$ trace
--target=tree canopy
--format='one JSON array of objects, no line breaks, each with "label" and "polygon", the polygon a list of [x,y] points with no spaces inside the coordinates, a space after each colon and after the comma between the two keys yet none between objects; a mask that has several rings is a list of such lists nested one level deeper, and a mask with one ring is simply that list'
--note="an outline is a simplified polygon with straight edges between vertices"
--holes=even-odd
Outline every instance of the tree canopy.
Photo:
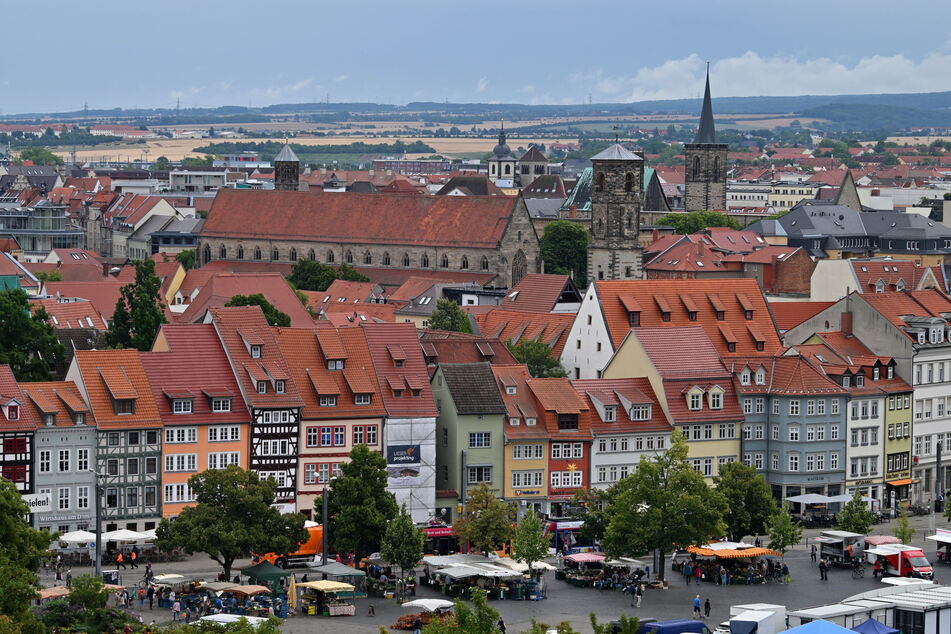
[{"label": "tree canopy", "polygon": [[289,281],[295,288],[301,290],[324,291],[337,279],[360,282],[370,282],[369,278],[361,274],[352,266],[348,264],[344,264],[335,269],[333,266],[325,265],[315,260],[299,259],[293,266]]},{"label": "tree canopy", "polygon": [[548,537],[544,534],[541,519],[533,512],[529,512],[519,521],[512,540],[512,559],[523,562],[529,566],[530,574],[534,575],[533,564],[542,560],[548,556]]},{"label": "tree canopy", "polygon": [[893,530],[894,535],[904,544],[909,544],[916,534],[916,530],[914,527],[910,526],[906,507],[901,507]]},{"label": "tree canopy", "polygon": [[465,506],[465,510],[461,517],[457,519],[452,530],[463,542],[468,542],[482,551],[496,550],[514,535],[513,524],[516,518],[516,508],[511,504],[497,498],[486,483],[482,483],[469,490]]},{"label": "tree canopy", "polygon": [[546,225],[539,246],[541,256],[545,264],[545,272],[552,274],[571,275],[575,283],[583,292],[587,285],[587,247],[589,243],[588,231],[580,224],[567,220],[556,220]]},{"label": "tree canopy", "polygon": [[231,567],[236,559],[249,553],[290,553],[309,538],[303,526],[304,516],[298,513],[282,514],[273,505],[278,484],[271,478],[261,480],[256,472],[244,470],[232,464],[223,470],[207,470],[191,477],[188,482],[194,493],[197,504],[186,508],[173,520],[163,519],[157,530],[156,546],[167,552],[178,546],[189,554],[202,551],[223,567],[225,577],[230,577]]},{"label": "tree canopy", "polygon": [[866,508],[866,504],[862,499],[861,491],[857,488],[852,499],[842,507],[841,511],[837,515],[838,524],[840,529],[864,535],[868,533],[874,522],[875,517],[873,513]]},{"label": "tree canopy", "polygon": [[48,323],[50,319],[44,308],[39,307],[31,315],[28,295],[22,289],[9,289],[0,292],[0,363],[9,364],[17,381],[42,381],[51,379],[50,366],[62,360],[67,352],[57,338],[53,326]]},{"label": "tree canopy", "polygon": [[429,319],[429,329],[438,330],[467,333],[472,333],[471,325],[467,314],[460,306],[450,299],[442,298],[437,299],[436,307]]},{"label": "tree canopy", "polygon": [[330,543],[337,552],[356,552],[358,559],[364,555],[378,550],[388,522],[397,516],[398,509],[394,495],[387,490],[387,474],[385,457],[362,444],[351,449],[348,461],[340,464],[341,476],[331,480],[328,505],[330,515],[329,528]]},{"label": "tree canopy", "polygon": [[802,528],[793,518],[789,512],[788,505],[784,504],[781,508],[776,511],[768,520],[766,526],[766,530],[769,537],[768,547],[781,553],[785,553],[790,547],[798,543],[802,536]]},{"label": "tree canopy", "polygon": [[162,324],[167,322],[160,295],[161,281],[155,274],[155,262],[150,259],[135,262],[135,281],[121,288],[121,296],[116,305],[106,336],[107,345],[114,348],[135,348],[141,351],[149,351]]},{"label": "tree canopy", "polygon": [[471,598],[472,607],[462,600],[456,600],[453,612],[454,616],[437,617],[422,629],[423,634],[494,634],[499,631],[497,627],[499,612],[488,604],[484,590],[474,589]]},{"label": "tree canopy", "polygon": [[568,377],[567,372],[553,353],[549,345],[541,341],[525,339],[514,346],[511,341],[506,342],[507,347],[516,359],[527,366],[530,375],[534,378],[547,378]]},{"label": "tree canopy", "polygon": [[768,484],[762,474],[757,474],[756,469],[739,462],[732,462],[720,466],[719,475],[714,478],[716,489],[726,500],[727,510],[723,518],[727,525],[727,532],[735,541],[746,535],[759,535],[764,533],[767,521],[778,509]]},{"label": "tree canopy", "polygon": [[673,544],[705,543],[713,536],[724,535],[726,526],[722,518],[726,508],[726,501],[722,495],[707,485],[702,475],[687,462],[688,446],[682,434],[675,433],[672,438],[672,447],[650,459],[642,459],[634,472],[626,478],[607,510],[610,517],[603,543],[604,550],[611,556],[632,555],[659,548],[660,562],[658,573],[662,579],[665,571],[664,552]]},{"label": "tree canopy", "polygon": [[22,149],[19,154],[19,160],[24,161],[31,160],[33,164],[38,166],[47,165],[64,165],[64,160],[45,147],[28,147]]},{"label": "tree canopy", "polygon": [[36,625],[30,611],[30,606],[40,585],[35,571],[39,569],[52,537],[48,532],[34,530],[25,518],[29,516],[30,510],[13,483],[5,478],[0,478],[0,572],[0,616],[6,616],[19,627]]},{"label": "tree canopy", "polygon": [[225,305],[226,307],[249,306],[260,306],[263,312],[268,325],[282,327],[291,327],[291,319],[287,314],[279,310],[267,300],[263,294],[258,293],[251,295],[234,295]]},{"label": "tree canopy", "polygon": [[423,530],[416,527],[404,504],[396,517],[387,524],[383,538],[380,553],[382,560],[390,564],[399,566],[401,571],[401,579],[406,577],[407,573],[415,568],[418,562],[422,560],[424,548],[425,536]]},{"label": "tree canopy", "polygon": [[196,251],[193,249],[185,249],[177,254],[175,260],[181,264],[183,268],[187,271],[195,267],[196,259]]},{"label": "tree canopy", "polygon": [[687,213],[671,213],[660,218],[655,224],[660,225],[672,226],[676,234],[691,234],[699,232],[708,227],[727,227],[739,230],[739,224],[732,218],[720,212],[714,211],[696,211]]}]

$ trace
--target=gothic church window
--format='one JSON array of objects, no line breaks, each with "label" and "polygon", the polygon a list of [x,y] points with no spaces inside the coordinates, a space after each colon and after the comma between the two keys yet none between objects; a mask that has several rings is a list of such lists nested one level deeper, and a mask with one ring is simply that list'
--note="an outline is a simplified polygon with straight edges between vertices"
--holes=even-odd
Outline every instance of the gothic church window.
[{"label": "gothic church window", "polygon": [[700,158],[695,155],[693,163],[693,174],[694,178],[700,178],[701,174],[700,163]]},{"label": "gothic church window", "polygon": [[327,263],[330,264],[334,263],[335,259],[335,255],[334,255],[333,251],[328,251],[327,258]]},{"label": "gothic church window", "polygon": [[289,253],[289,260],[292,262],[297,262],[298,258],[297,257],[297,253],[296,248],[291,248],[290,252]]},{"label": "gothic church window", "polygon": [[404,254],[402,260],[402,266],[405,267],[409,267],[410,265],[410,258],[408,254]]},{"label": "gothic church window", "polygon": [[633,191],[633,186],[634,178],[632,173],[629,172],[625,174],[625,191],[629,193]]},{"label": "gothic church window", "polygon": [[364,265],[368,265],[372,264],[372,258],[371,254],[368,250],[364,255]]},{"label": "gothic church window", "polygon": [[423,268],[427,268],[430,266],[429,262],[429,258],[427,254],[423,254],[421,260],[421,265]]},{"label": "gothic church window", "polygon": [[262,255],[260,247],[255,247],[254,254],[254,259],[256,260],[260,260],[262,259]]},{"label": "gothic church window", "polygon": [[237,252],[237,259],[242,260],[244,259],[244,250],[243,246],[239,246]]},{"label": "gothic church window", "polygon": [[713,176],[712,180],[717,183],[720,179],[720,166],[719,157],[715,157],[714,160],[713,172]]},{"label": "gothic church window", "polygon": [[482,271],[488,271],[489,269],[489,262],[487,257],[483,256],[481,260],[481,262],[480,267]]},{"label": "gothic church window", "polygon": [[225,245],[221,245],[219,249],[219,258],[222,259],[227,259],[227,249]]},{"label": "gothic church window", "polygon": [[280,259],[279,251],[277,247],[274,247],[272,251],[272,260],[276,261]]},{"label": "gothic church window", "polygon": [[204,251],[204,260],[207,264],[211,259],[211,250],[210,246],[206,245],[205,244]]},{"label": "gothic church window", "polygon": [[605,176],[603,172],[599,172],[596,181],[596,191],[603,192],[605,188]]},{"label": "gothic church window", "polygon": [[468,269],[469,267],[468,258],[465,256],[463,256],[460,263],[460,268],[464,270]]},{"label": "gothic church window", "polygon": [[448,268],[449,264],[449,261],[447,255],[443,254],[441,257],[440,262],[440,267],[443,268]]},{"label": "gothic church window", "polygon": [[348,250],[345,257],[347,265],[348,264],[352,264],[353,262],[353,257],[352,252]]},{"label": "gothic church window", "polygon": [[386,251],[383,256],[383,265],[388,266],[391,264],[390,254]]}]

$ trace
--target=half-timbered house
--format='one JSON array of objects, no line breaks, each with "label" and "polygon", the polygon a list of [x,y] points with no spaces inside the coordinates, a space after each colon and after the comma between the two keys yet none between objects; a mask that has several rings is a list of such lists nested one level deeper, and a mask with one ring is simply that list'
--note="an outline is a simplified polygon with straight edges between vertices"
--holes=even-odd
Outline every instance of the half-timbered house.
[{"label": "half-timbered house", "polygon": [[0,450],[0,474],[15,484],[20,493],[32,493],[34,489],[32,467],[36,421],[31,410],[25,406],[26,402],[9,365],[0,365]]}]

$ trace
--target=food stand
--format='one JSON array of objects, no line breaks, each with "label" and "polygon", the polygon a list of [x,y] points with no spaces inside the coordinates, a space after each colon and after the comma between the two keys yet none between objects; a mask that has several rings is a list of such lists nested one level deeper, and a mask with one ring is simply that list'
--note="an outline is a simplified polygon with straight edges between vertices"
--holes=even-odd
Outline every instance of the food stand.
[{"label": "food stand", "polygon": [[585,587],[592,586],[600,578],[602,565],[606,558],[603,553],[595,552],[577,552],[563,558],[564,567],[556,572],[556,579],[562,579],[577,587]]},{"label": "food stand", "polygon": [[309,563],[308,568],[313,572],[326,576],[329,580],[339,582],[353,586],[353,590],[348,593],[342,591],[337,595],[352,598],[363,598],[367,597],[367,587],[366,572],[335,561],[328,561],[327,564]]},{"label": "food stand", "polygon": [[688,565],[694,571],[699,565],[703,580],[713,583],[722,583],[723,579],[719,569],[723,568],[727,569],[727,584],[745,584],[748,576],[752,575],[752,583],[763,583],[767,580],[768,572],[771,567],[767,558],[772,557],[782,559],[782,554],[777,551],[739,542],[713,542],[702,546],[690,545],[687,549],[691,559],[672,564],[672,569],[682,571]]},{"label": "food stand", "polygon": [[298,593],[298,602],[302,614],[330,616],[355,616],[355,606],[347,595],[354,592],[354,586],[350,584],[328,580],[301,582],[295,584],[295,588]]},{"label": "food stand", "polygon": [[[249,616],[268,617],[271,609],[276,607],[275,602],[270,595],[270,588],[260,585],[232,585],[220,592],[224,594],[232,594],[235,599],[233,610],[235,614]],[[274,610],[275,614],[281,610]],[[244,600],[243,605],[240,599]]]},{"label": "food stand", "polygon": [[928,536],[925,538],[936,543],[936,560],[946,564],[951,563],[951,530],[941,529],[936,529],[936,534]]}]

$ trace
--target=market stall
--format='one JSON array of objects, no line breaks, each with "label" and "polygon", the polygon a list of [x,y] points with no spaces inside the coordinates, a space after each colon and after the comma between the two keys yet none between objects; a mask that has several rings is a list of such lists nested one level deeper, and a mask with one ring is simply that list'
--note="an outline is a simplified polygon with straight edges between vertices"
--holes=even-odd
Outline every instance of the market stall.
[{"label": "market stall", "polygon": [[569,584],[579,587],[593,586],[602,576],[602,565],[606,558],[605,554],[598,552],[579,552],[568,555],[562,559],[563,567],[556,572],[556,579],[566,580]]},{"label": "market stall", "polygon": [[222,595],[233,597],[234,601],[230,602],[233,613],[246,616],[268,617],[272,612],[277,615],[284,613],[282,601],[278,598],[272,598],[270,588],[262,585],[232,585],[221,591]]},{"label": "market stall", "polygon": [[928,536],[925,538],[936,543],[936,560],[943,563],[951,563],[951,530],[941,529],[936,529],[936,534]]},{"label": "market stall", "polygon": [[355,616],[355,607],[351,598],[354,588],[351,584],[328,580],[320,580],[296,583],[295,588],[298,593],[297,601],[302,614],[311,615],[336,616]]},{"label": "market stall", "polygon": [[405,608],[413,608],[420,611],[400,616],[396,623],[389,629],[400,630],[414,630],[414,623],[418,620],[424,627],[428,624],[435,618],[447,615],[452,615],[453,602],[447,600],[437,599],[418,599],[401,604]]},{"label": "market stall", "polygon": [[687,548],[689,558],[680,562],[674,562],[671,567],[687,576],[688,569],[691,577],[695,578],[697,567],[701,572],[701,579],[707,582],[732,584],[763,583],[772,575],[776,575],[783,565],[777,562],[783,556],[777,551],[739,542],[714,542],[701,546],[691,546]]},{"label": "market stall", "polygon": [[353,586],[353,591],[349,594],[340,593],[340,596],[348,596],[351,598],[363,598],[367,596],[367,585],[366,572],[335,561],[329,561],[325,564],[311,563],[307,565],[311,572],[322,575],[329,580],[344,583]]}]

